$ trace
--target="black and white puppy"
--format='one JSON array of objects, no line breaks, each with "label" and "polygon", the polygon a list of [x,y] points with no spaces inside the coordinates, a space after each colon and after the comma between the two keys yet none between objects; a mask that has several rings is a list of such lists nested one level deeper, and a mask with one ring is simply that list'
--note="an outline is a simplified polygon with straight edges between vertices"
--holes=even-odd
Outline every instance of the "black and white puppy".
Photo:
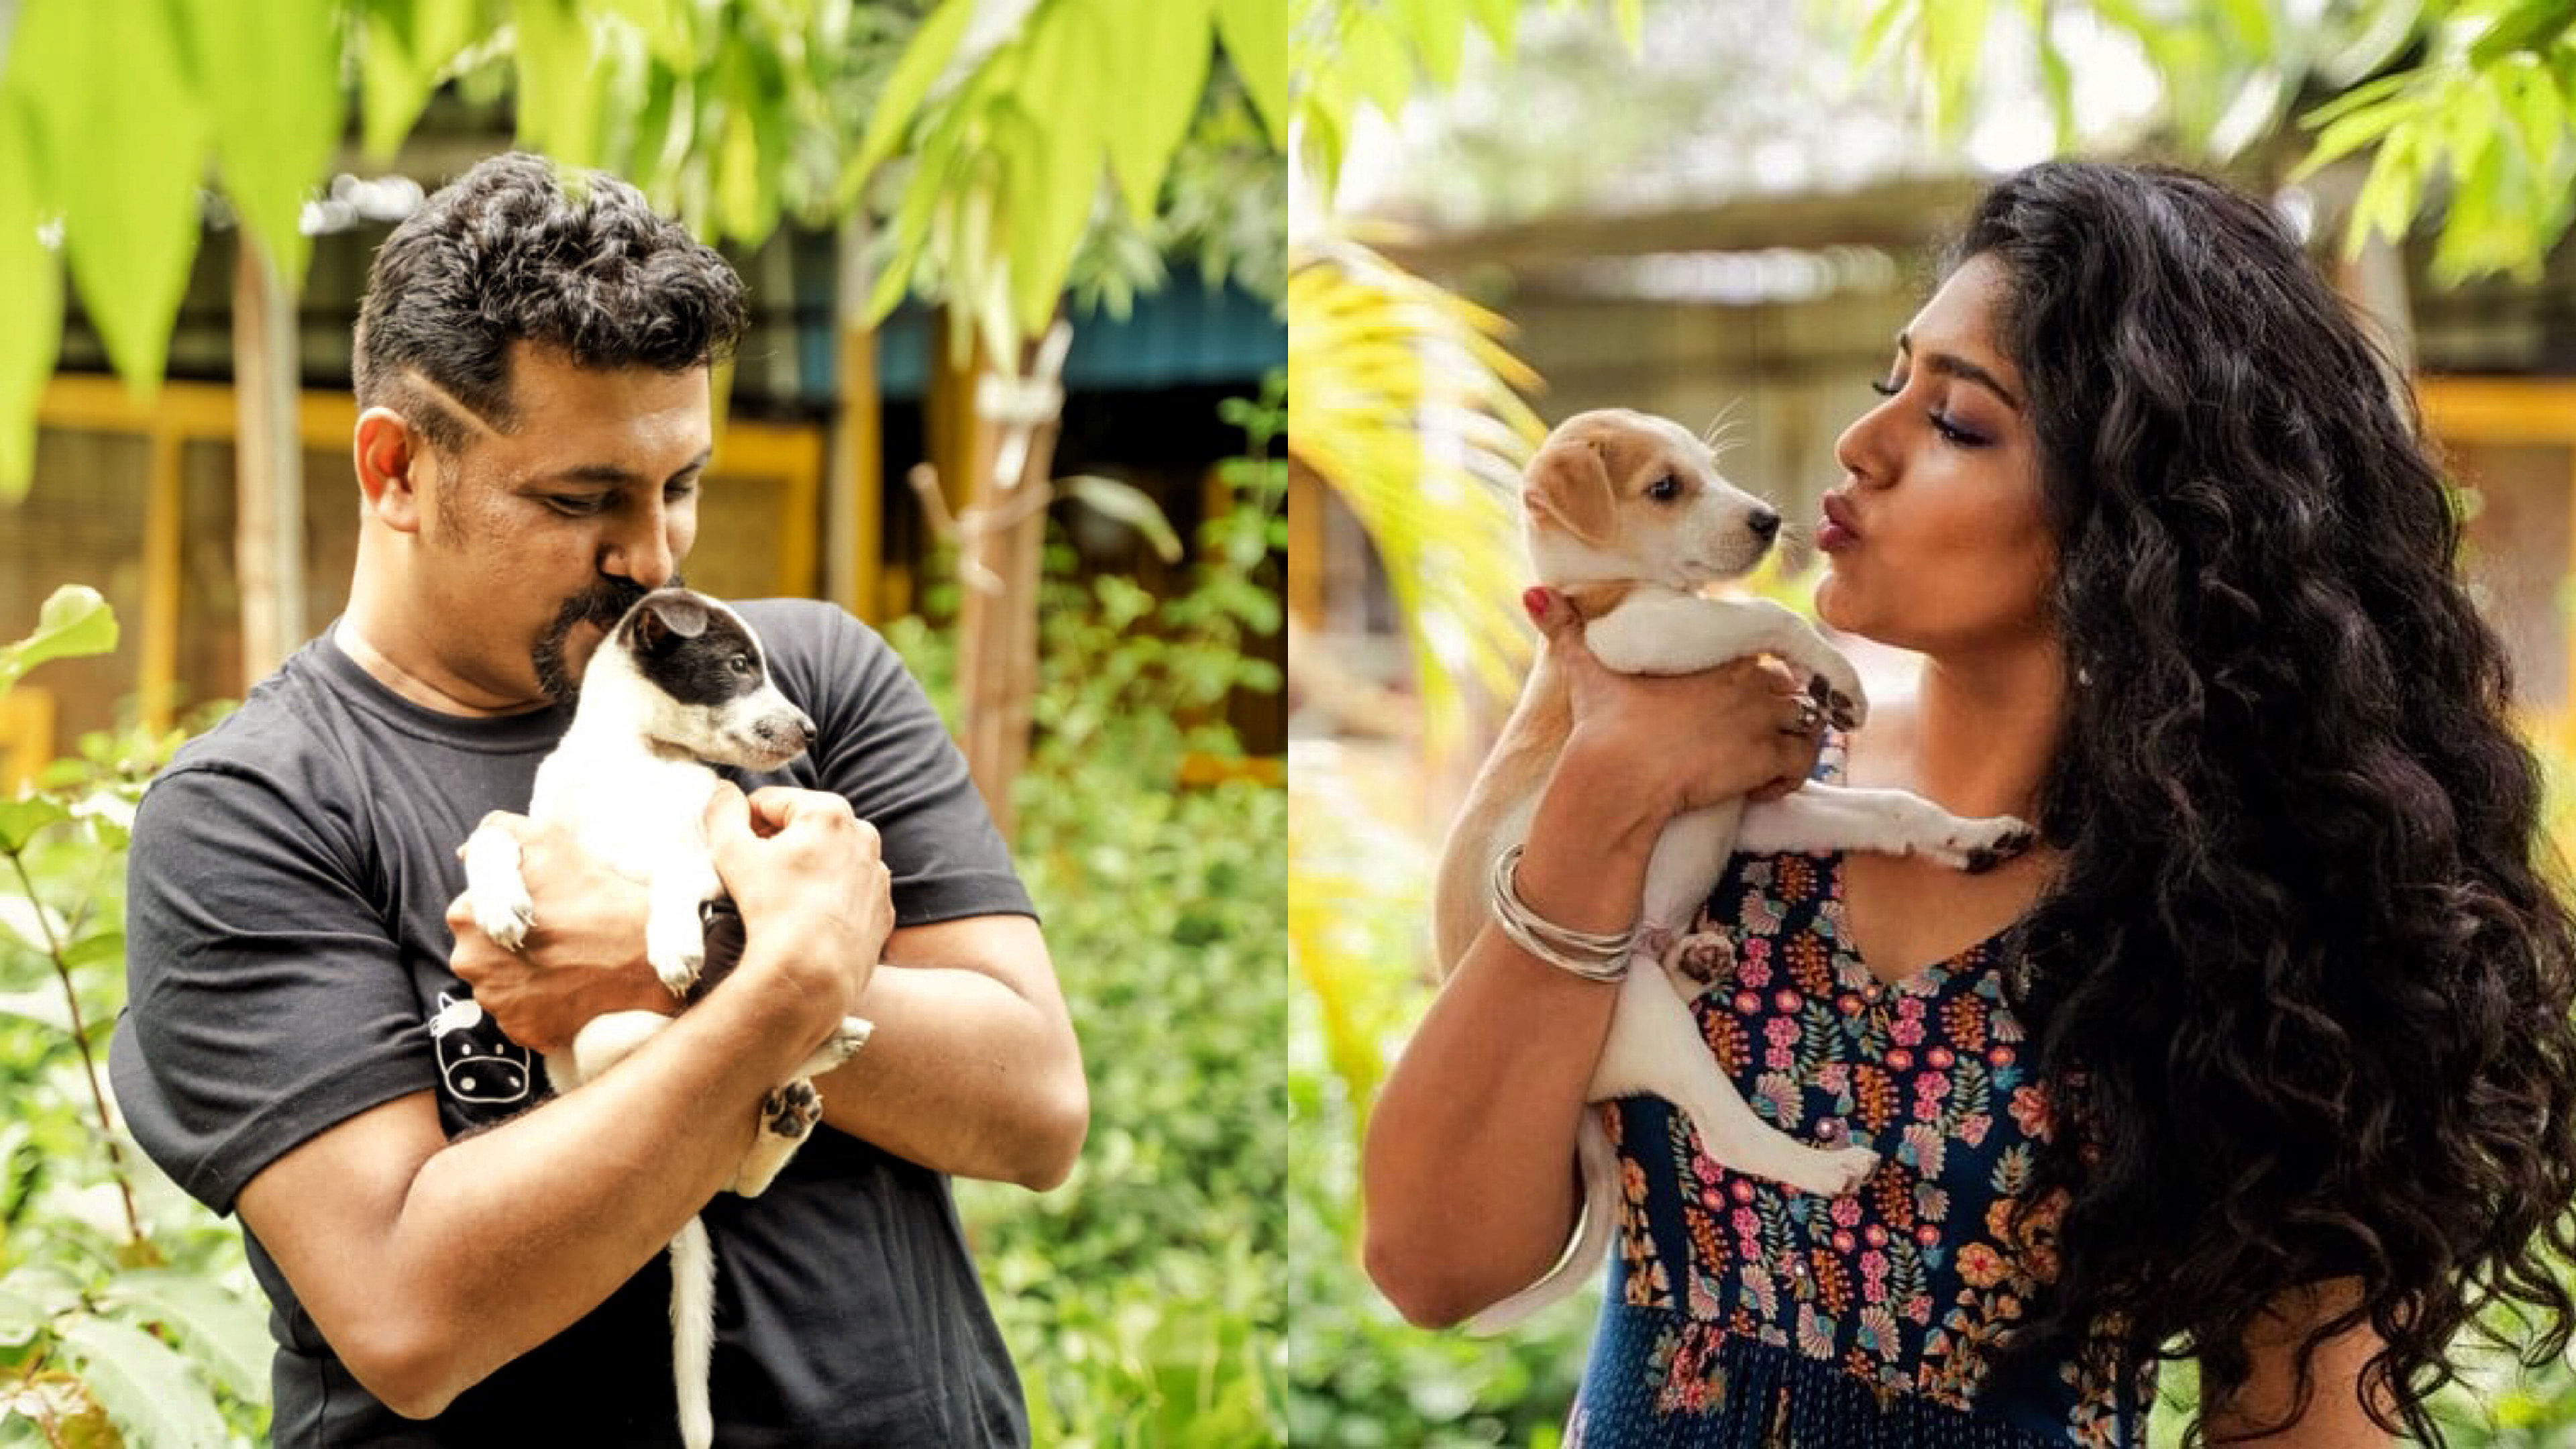
[{"label": "black and white puppy", "polygon": [[[536,775],[530,819],[565,824],[583,849],[648,891],[646,954],[661,981],[683,1002],[690,999],[706,960],[701,909],[724,894],[704,835],[702,811],[719,778],[705,761],[759,771],[775,769],[801,753],[813,739],[813,722],[780,693],[767,675],[761,643],[741,617],[709,596],[669,587],[639,599],[598,647],[585,672],[573,723]],[[683,1440],[694,1449],[713,1440],[708,1384],[712,1347],[714,1262],[703,1222],[693,1217],[672,1242],[674,1369]],[[731,1186],[741,1196],[758,1195],[788,1161],[819,1116],[820,1100],[809,1080],[846,1060],[867,1038],[869,1023],[854,1016],[762,1106],[760,1133]],[[535,922],[514,837],[487,820],[463,847],[470,909],[478,926],[504,949],[518,950]],[[546,1055],[546,1073],[558,1092],[567,1092],[607,1070],[669,1024],[670,1018],[647,1010],[607,1013],[584,1025],[569,1050]]]}]

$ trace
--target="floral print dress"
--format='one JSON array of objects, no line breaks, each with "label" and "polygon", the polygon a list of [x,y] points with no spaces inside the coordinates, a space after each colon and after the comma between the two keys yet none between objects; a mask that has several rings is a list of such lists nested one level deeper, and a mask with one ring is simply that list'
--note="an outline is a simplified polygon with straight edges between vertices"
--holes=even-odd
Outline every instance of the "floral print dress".
[{"label": "floral print dress", "polygon": [[[1996,1342],[2055,1271],[2052,1201],[2013,1228],[2050,1115],[1998,973],[1999,939],[1990,939],[1893,986],[1878,982],[1846,943],[1840,856],[1735,857],[1697,925],[1733,942],[1694,1010],[1710,1047],[1755,1112],[1805,1142],[1860,1142],[1883,1159],[1856,1193],[1829,1199],[1730,1171],[1701,1152],[1687,1121],[1659,1098],[1627,1098],[1600,1107],[1623,1164],[1625,1206],[1605,1304],[1568,1431],[1567,1449],[1725,1449],[2144,1445],[2152,1376],[2113,1382],[2073,1361],[2051,1367],[1993,1362]],[[1839,777],[1841,742],[1830,741],[1818,778]]]}]

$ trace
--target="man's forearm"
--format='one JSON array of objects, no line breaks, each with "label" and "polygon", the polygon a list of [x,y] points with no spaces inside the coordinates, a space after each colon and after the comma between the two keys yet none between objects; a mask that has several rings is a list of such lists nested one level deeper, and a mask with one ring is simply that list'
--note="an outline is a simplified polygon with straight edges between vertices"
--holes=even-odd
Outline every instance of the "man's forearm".
[{"label": "man's forearm", "polygon": [[587,1313],[666,1246],[679,1227],[729,1180],[752,1139],[758,1097],[794,1063],[758,1002],[722,1001],[720,992],[599,1080],[488,1132],[460,1140],[433,1154],[421,1167],[381,1248],[381,1283],[389,1301],[415,1305],[401,1343],[377,1369],[404,1401],[388,1400],[405,1413],[436,1412],[460,1392]]},{"label": "man's forearm", "polygon": [[1087,1101],[1078,1056],[1068,1035],[1048,1013],[997,978],[974,969],[885,965],[873,973],[855,1010],[877,1028],[857,1057],[819,1080],[825,1122],[914,1162],[951,1174],[1012,1182],[1040,1190],[1055,1186],[1070,1170],[1087,1125]]}]

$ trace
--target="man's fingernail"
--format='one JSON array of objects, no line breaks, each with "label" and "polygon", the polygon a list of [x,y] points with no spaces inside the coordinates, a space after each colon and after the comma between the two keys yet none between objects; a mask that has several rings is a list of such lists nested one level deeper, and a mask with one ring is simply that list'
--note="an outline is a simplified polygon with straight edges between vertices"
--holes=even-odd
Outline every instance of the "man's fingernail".
[{"label": "man's fingernail", "polygon": [[1550,610],[1552,599],[1548,590],[1540,586],[1533,586],[1524,591],[1521,598],[1525,610],[1534,624],[1543,624]]}]

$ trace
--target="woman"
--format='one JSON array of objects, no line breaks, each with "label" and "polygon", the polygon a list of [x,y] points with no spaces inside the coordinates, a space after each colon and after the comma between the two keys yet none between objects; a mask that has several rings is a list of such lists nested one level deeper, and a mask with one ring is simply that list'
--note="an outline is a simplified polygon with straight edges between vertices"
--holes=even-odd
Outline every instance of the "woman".
[{"label": "woman", "polygon": [[[2541,836],[2539,772],[2507,728],[2507,662],[2451,571],[2458,527],[2380,358],[2267,209],[2184,172],[2053,162],[2003,181],[1979,205],[1945,283],[1899,338],[1884,397],[1837,441],[1846,481],[1826,497],[1819,612],[1831,626],[1920,653],[1920,687],[1824,754],[1826,775],[1916,791],[1963,815],[2018,814],[2042,827],[2043,846],[1984,877],[1873,855],[1736,860],[1708,906],[1736,961],[1696,1004],[1704,1034],[1756,1109],[1806,1141],[1862,1140],[1886,1160],[1856,1194],[1823,1200],[1711,1165],[1661,1101],[1604,1107],[1626,1163],[1629,1210],[1571,1435],[1585,1444],[2141,1444],[2158,1351],[2200,1359],[2203,1423],[2214,1439],[2342,1446],[2434,1433],[2425,1400],[2449,1375],[2452,1336],[2499,1297],[2540,1310],[2544,1354],[2564,1346],[2571,1303],[2550,1265],[2568,1252],[2576,1166],[2576,947]],[[1488,930],[1446,984],[1375,1108],[1365,1164],[1370,1272],[1411,1319],[1448,1324],[1539,1277],[1569,1237],[1574,1123],[1615,991],[1554,969]],[[1798,714],[1792,681],[1620,679],[1589,660],[1559,603],[1540,621],[1575,676],[1577,726],[1543,798],[1515,884],[1528,909],[1568,929],[1616,932],[1632,919],[1651,842],[1673,812],[1803,777],[1818,745],[1780,733]]]}]

